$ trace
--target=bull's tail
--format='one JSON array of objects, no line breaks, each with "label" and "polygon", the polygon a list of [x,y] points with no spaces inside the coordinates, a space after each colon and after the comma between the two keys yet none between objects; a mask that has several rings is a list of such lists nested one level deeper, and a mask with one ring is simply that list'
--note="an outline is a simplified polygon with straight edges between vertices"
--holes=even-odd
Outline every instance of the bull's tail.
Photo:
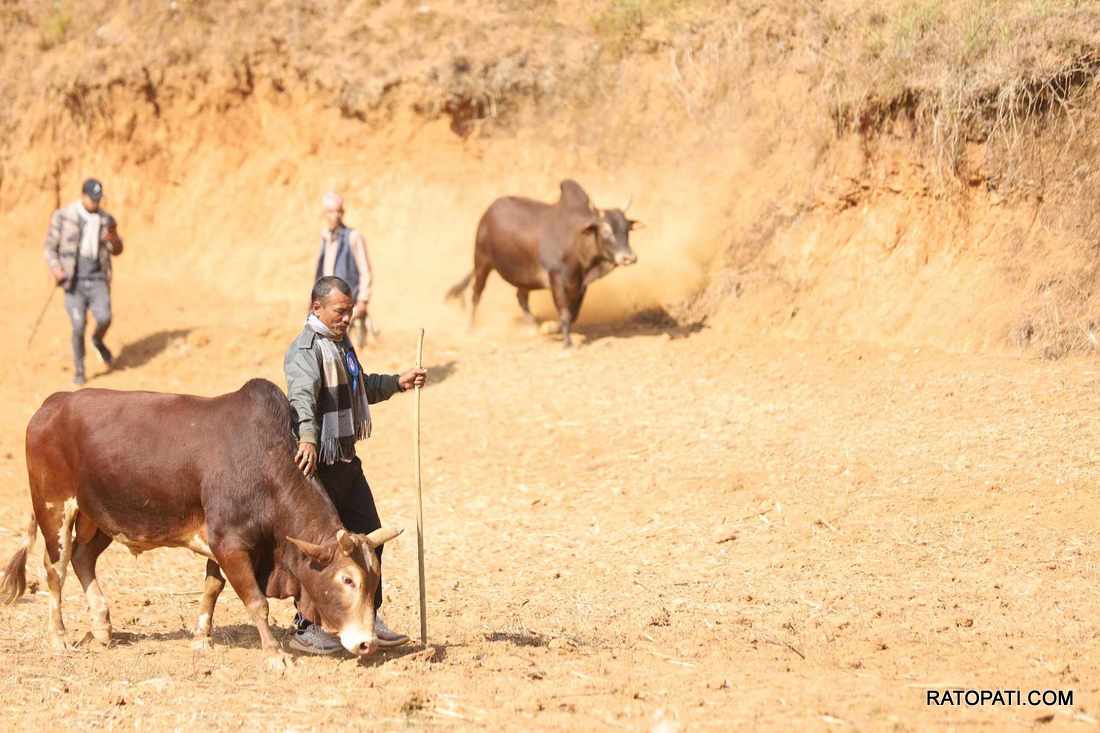
[{"label": "bull's tail", "polygon": [[37,534],[37,521],[33,513],[32,513],[19,549],[13,554],[6,567],[3,577],[0,581],[0,602],[7,604],[13,603],[25,593],[26,587],[26,564],[27,556],[34,544]]},{"label": "bull's tail", "polygon": [[465,290],[467,289],[474,275],[474,271],[472,269],[464,278],[449,289],[445,297],[446,300],[457,299],[461,299]]}]

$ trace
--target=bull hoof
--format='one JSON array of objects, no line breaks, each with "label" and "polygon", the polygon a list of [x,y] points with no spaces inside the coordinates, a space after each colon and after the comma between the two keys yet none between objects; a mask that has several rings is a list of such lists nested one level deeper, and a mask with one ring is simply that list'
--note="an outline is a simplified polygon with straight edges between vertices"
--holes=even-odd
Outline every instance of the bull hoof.
[{"label": "bull hoof", "polygon": [[88,631],[84,635],[76,644],[69,644],[69,650],[76,650],[90,647],[94,644],[104,648],[109,647],[110,641],[109,635],[104,639],[102,639],[92,631]]},{"label": "bull hoof", "polygon": [[96,643],[104,647],[110,646],[111,638],[111,627],[100,627],[98,628],[93,628],[91,635]]},{"label": "bull hoof", "polygon": [[205,652],[210,651],[213,647],[212,640],[208,637],[197,637],[192,639],[191,644],[191,649],[195,652]]},{"label": "bull hoof", "polygon": [[49,641],[50,650],[55,654],[67,654],[75,649],[74,645],[70,644],[64,637],[56,634],[51,634]]},{"label": "bull hoof", "polygon": [[269,671],[276,672],[281,674],[293,667],[293,658],[284,652],[280,652],[267,658],[267,666]]}]

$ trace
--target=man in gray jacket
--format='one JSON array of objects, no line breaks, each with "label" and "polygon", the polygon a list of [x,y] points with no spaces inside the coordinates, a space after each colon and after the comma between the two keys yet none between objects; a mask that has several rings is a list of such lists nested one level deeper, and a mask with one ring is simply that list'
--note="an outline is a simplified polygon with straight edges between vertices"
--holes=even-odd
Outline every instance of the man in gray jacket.
[{"label": "man in gray jacket", "polygon": [[123,246],[114,218],[100,207],[103,191],[102,183],[95,179],[88,179],[83,183],[81,199],[52,213],[44,248],[49,269],[56,282],[65,290],[65,307],[72,326],[71,336],[74,364],[74,383],[79,386],[85,383],[84,361],[85,349],[84,339],[87,311],[91,310],[96,322],[91,341],[101,359],[109,369],[114,357],[103,341],[112,319],[110,295],[111,271],[111,257],[121,254]]},{"label": "man in gray jacket", "polygon": [[[355,304],[350,286],[339,277],[320,277],[311,294],[311,311],[304,328],[287,351],[284,362],[290,405],[299,443],[295,461],[306,476],[317,476],[332,500],[345,527],[354,533],[368,533],[381,527],[376,506],[354,444],[370,436],[372,428],[369,405],[426,383],[426,370],[417,367],[399,375],[365,374],[347,335]],[[306,653],[329,654],[342,649],[339,638],[324,631],[316,621],[311,601],[303,596],[295,622],[297,630],[289,645]],[[381,582],[374,599],[376,613],[374,631],[379,647],[403,644],[409,638],[387,628],[378,610],[382,602]]]}]

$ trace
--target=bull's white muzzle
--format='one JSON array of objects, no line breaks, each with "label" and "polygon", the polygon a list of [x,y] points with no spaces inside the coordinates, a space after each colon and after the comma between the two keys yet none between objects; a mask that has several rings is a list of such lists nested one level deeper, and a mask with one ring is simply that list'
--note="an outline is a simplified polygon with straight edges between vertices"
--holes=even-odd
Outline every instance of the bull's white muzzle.
[{"label": "bull's white muzzle", "polygon": [[344,629],[338,634],[342,646],[350,653],[363,656],[371,655],[377,648],[377,642],[372,628],[356,625]]}]

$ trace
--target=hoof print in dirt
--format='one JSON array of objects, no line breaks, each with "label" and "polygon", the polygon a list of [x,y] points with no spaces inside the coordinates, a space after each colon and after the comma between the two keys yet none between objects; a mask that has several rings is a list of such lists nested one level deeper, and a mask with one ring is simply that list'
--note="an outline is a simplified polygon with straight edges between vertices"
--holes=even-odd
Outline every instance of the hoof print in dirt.
[{"label": "hoof print in dirt", "polygon": [[648,623],[649,626],[660,627],[666,627],[670,625],[671,621],[671,615],[667,608],[662,608]]}]

